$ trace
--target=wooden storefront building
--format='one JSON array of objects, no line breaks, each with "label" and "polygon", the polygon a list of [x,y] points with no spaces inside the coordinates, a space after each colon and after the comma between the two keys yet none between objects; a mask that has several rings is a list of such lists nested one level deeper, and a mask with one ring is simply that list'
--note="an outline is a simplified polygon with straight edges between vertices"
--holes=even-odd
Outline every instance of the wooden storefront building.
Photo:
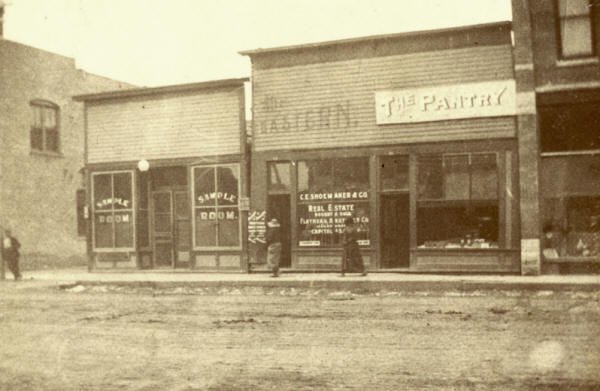
[{"label": "wooden storefront building", "polygon": [[516,90],[510,23],[495,23],[442,30],[370,37],[278,48],[243,51],[252,61],[253,130],[251,158],[251,208],[281,220],[283,243],[282,266],[297,270],[336,270],[340,263],[340,241],[344,218],[352,216],[360,227],[362,253],[371,270],[521,273],[519,194],[519,152]]},{"label": "wooden storefront building", "polygon": [[245,269],[246,218],[241,203],[248,195],[246,140],[244,108],[244,84],[248,79],[230,79],[200,83],[76,96],[75,100],[85,102],[85,168],[87,180],[88,253],[90,269],[119,268],[182,268],[204,270],[225,270],[240,271]]}]

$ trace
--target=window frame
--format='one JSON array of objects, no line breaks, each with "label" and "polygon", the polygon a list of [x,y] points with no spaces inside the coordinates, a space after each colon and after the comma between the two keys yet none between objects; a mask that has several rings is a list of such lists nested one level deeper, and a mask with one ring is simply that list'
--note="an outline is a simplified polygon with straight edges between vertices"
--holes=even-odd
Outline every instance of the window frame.
[{"label": "window frame", "polygon": [[[416,199],[415,204],[415,212],[418,217],[420,208],[444,208],[445,206],[452,207],[464,207],[467,211],[479,207],[493,205],[497,208],[498,212],[497,220],[498,224],[497,230],[498,234],[496,241],[498,247],[480,248],[474,248],[462,247],[457,249],[464,251],[472,251],[470,250],[483,251],[508,250],[506,240],[502,240],[502,232],[505,228],[502,223],[502,203],[506,202],[501,195],[501,185],[502,169],[500,156],[500,152],[496,151],[467,151],[463,152],[439,153],[423,153],[417,155],[416,168],[416,182],[417,190],[415,194]],[[496,198],[473,198],[473,166],[472,162],[475,155],[494,155],[495,159],[496,175]],[[445,189],[446,157],[454,157],[456,156],[466,156],[468,163],[469,197],[466,199],[452,199],[446,198]],[[441,166],[442,172],[442,193],[440,198],[421,198],[419,191],[420,166],[419,159],[422,156],[440,156],[442,164]],[[448,250],[447,248],[419,247],[420,238],[418,230],[419,222],[417,217],[415,237],[418,250],[440,250],[444,251]]]},{"label": "window frame", "polygon": [[[557,44],[557,51],[558,59],[566,61],[592,58],[596,57],[598,52],[596,48],[597,40],[595,36],[596,34],[594,8],[595,6],[593,2],[587,0],[589,10],[588,14],[565,16],[561,16],[560,8],[561,4],[561,0],[555,0],[554,5],[556,18],[555,21],[555,25]],[[564,49],[562,27],[562,21],[567,20],[582,19],[587,18],[590,24],[590,42],[591,50],[589,54],[571,55],[564,55]]]},{"label": "window frame", "polygon": [[[61,155],[62,146],[61,143],[60,120],[60,107],[55,103],[48,100],[40,99],[34,99],[30,101],[30,109],[33,116],[31,125],[30,126],[30,133],[29,137],[30,141],[30,148],[31,152],[55,155]],[[36,110],[43,110],[46,109],[50,109],[54,111],[55,125],[53,129],[56,133],[56,150],[48,149],[47,146],[47,130],[44,124],[44,115],[41,116],[42,120],[41,127],[37,128],[35,117]],[[32,145],[32,132],[40,129],[42,137],[41,143],[42,147],[41,149],[35,148]]]},{"label": "window frame", "polygon": [[[318,246],[306,245],[301,245],[299,206],[313,204],[324,205],[329,203],[334,204],[353,204],[366,205],[368,210],[367,216],[369,220],[366,224],[368,228],[367,235],[367,239],[360,239],[368,241],[368,243],[359,243],[360,248],[370,249],[373,244],[372,215],[373,214],[371,201],[372,193],[370,186],[371,182],[370,174],[370,161],[368,157],[364,156],[345,156],[343,157],[332,157],[326,158],[320,157],[295,160],[292,169],[295,170],[295,181],[294,185],[296,190],[295,195],[295,211],[293,218],[296,220],[292,222],[297,233],[296,237],[292,244],[294,249],[307,251],[332,250],[338,250],[344,246],[340,243],[335,243],[319,244]],[[364,160],[367,168],[367,181],[365,189],[359,192],[366,191],[369,196],[365,199],[335,200],[300,200],[301,191],[298,181],[301,163],[318,161],[331,163],[329,169],[331,177],[331,183],[335,183],[335,163],[344,160]],[[327,190],[330,192],[335,192],[335,190]],[[311,193],[309,188],[306,193]],[[336,235],[335,231],[331,237]],[[337,234],[341,237],[341,233]]]},{"label": "window frame", "polygon": [[[90,179],[91,183],[91,204],[92,208],[90,217],[92,220],[92,248],[94,252],[134,252],[137,246],[136,239],[137,234],[136,223],[136,212],[135,181],[134,171],[130,170],[115,170],[113,171],[99,171],[91,173]],[[110,210],[103,210],[98,213],[112,213],[114,216],[115,210],[131,212],[132,218],[132,247],[96,247],[96,226],[95,219],[97,211],[94,198],[95,194],[95,184],[94,177],[101,175],[111,175],[111,197],[114,198],[114,185],[113,178],[114,174],[120,174],[125,172],[131,176],[131,189],[132,193],[131,208],[125,209],[116,209],[112,206]],[[113,236],[112,238],[113,246],[116,242],[116,231],[114,228],[114,221],[113,223]]]},{"label": "window frame", "polygon": [[[241,167],[240,163],[218,163],[214,164],[209,164],[195,165],[190,168],[190,175],[191,177],[189,182],[191,187],[191,204],[192,212],[191,216],[192,232],[192,251],[212,251],[216,250],[233,251],[238,251],[242,249],[243,232],[242,231],[242,218],[240,210],[241,176]],[[218,182],[217,167],[236,167],[238,175],[237,182],[238,192],[235,205],[225,205],[221,206],[217,205],[216,200],[214,205],[202,207],[198,207],[195,202],[196,196],[195,170],[198,168],[212,168],[214,173],[215,185],[215,191],[217,191]],[[216,211],[220,208],[236,208],[238,217],[238,246],[219,246],[219,229],[218,216],[216,220],[217,228],[215,231],[216,246],[197,246],[196,241],[196,219],[197,209],[212,209]]]}]

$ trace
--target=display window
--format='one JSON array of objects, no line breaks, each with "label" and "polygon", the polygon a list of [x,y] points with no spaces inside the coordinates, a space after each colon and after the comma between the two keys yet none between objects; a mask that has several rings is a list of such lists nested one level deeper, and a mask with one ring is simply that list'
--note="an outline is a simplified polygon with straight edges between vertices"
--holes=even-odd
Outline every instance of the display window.
[{"label": "display window", "polygon": [[541,186],[544,197],[542,201],[543,235],[542,245],[544,258],[549,259],[565,257],[600,257],[600,155],[587,155],[585,156],[576,156],[543,158],[542,163],[542,175]]},{"label": "display window", "polygon": [[498,158],[496,153],[464,153],[460,154],[442,154],[420,155],[418,159],[418,174],[417,183],[418,191],[417,214],[417,248],[427,248],[446,249],[457,248],[488,249],[499,248],[499,235]]},{"label": "display window", "polygon": [[358,245],[369,246],[369,163],[367,158],[346,158],[321,160],[299,161],[297,165],[298,191],[297,216],[298,232],[298,247],[332,247],[341,246],[341,240],[344,227],[344,220],[348,217],[352,217],[357,225],[359,232]]},{"label": "display window", "polygon": [[92,174],[93,197],[93,215],[94,249],[133,249],[134,245],[133,198],[133,172],[112,172],[110,173],[96,173]]},{"label": "display window", "polygon": [[239,165],[235,164],[228,165],[200,166],[192,168],[194,185],[193,197],[194,201],[194,239],[195,247],[239,247],[240,243],[239,183]]}]

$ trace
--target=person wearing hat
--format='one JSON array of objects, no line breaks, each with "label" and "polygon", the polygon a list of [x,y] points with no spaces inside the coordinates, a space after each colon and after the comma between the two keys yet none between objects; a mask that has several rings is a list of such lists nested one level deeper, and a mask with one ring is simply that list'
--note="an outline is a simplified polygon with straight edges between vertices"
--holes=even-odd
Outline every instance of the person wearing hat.
[{"label": "person wearing hat", "polygon": [[280,224],[276,218],[272,218],[267,224],[266,242],[267,244],[267,263],[273,272],[272,277],[279,277],[279,267],[281,256],[281,250],[282,248],[280,236]]},{"label": "person wearing hat", "polygon": [[12,235],[10,230],[6,229],[3,236],[2,241],[2,255],[14,277],[15,280],[20,280],[22,277],[19,268],[19,249],[21,246],[18,240]]}]

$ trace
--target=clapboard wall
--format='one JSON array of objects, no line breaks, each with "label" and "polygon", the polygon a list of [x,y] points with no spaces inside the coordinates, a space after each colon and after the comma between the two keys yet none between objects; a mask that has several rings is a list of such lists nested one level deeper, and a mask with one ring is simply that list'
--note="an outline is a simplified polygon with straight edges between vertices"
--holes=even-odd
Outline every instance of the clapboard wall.
[{"label": "clapboard wall", "polygon": [[515,137],[515,117],[480,118],[407,124],[376,125],[375,91],[459,84],[488,81],[513,79],[514,75],[510,36],[510,24],[502,23],[467,29],[437,32],[430,34],[404,35],[294,48],[246,52],[252,59],[254,149],[258,151],[347,147],[401,143],[507,138]]},{"label": "clapboard wall", "polygon": [[100,163],[160,159],[165,159],[234,154],[242,153],[243,109],[243,85],[233,88],[201,90],[162,94],[155,94],[112,99],[87,100],[87,164]]}]

